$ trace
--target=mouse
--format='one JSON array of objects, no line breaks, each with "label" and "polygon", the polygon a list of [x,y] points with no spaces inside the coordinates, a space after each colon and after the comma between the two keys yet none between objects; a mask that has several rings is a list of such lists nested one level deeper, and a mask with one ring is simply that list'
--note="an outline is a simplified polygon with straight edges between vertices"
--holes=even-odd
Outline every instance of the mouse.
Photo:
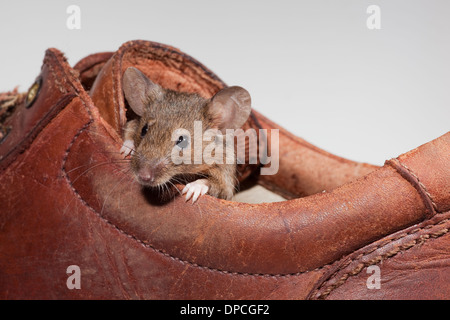
[{"label": "mouse", "polygon": [[[251,97],[247,90],[238,86],[225,87],[208,99],[197,94],[167,89],[154,82],[136,67],[128,67],[122,76],[122,86],[125,99],[137,118],[127,121],[123,129],[123,144],[120,150],[124,157],[130,158],[131,170],[136,180],[144,187],[165,190],[170,185],[177,183],[185,185],[181,193],[187,201],[194,203],[202,196],[206,194],[220,199],[231,200],[238,184],[237,179],[235,150],[233,144],[227,143],[229,137],[233,135],[233,130],[240,129],[248,119],[251,111]],[[205,136],[209,136],[209,143],[204,142]],[[200,131],[202,136],[198,137]]]}]

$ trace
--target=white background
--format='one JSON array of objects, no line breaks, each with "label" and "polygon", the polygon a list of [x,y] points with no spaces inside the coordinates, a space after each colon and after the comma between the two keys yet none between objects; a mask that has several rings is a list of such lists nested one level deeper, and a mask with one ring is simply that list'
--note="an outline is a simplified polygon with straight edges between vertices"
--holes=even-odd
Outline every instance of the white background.
[{"label": "white background", "polygon": [[[449,128],[450,108],[450,1],[425,0],[417,1],[344,0],[276,1],[180,1],[74,1],[57,0],[23,1],[1,1],[0,6],[0,91],[8,91],[18,85],[20,91],[26,91],[39,73],[45,50],[52,46],[64,52],[71,65],[90,53],[117,50],[122,43],[136,39],[152,40],[176,47],[203,63],[229,85],[241,85],[252,94],[253,107],[290,131],[323,149],[349,159],[381,165],[388,159],[395,157],[447,132]],[[365,10],[373,3],[381,8],[381,30],[369,30],[365,24],[369,16]],[[65,24],[69,16],[66,12],[68,5],[78,5],[81,10],[81,30],[69,30]]]}]

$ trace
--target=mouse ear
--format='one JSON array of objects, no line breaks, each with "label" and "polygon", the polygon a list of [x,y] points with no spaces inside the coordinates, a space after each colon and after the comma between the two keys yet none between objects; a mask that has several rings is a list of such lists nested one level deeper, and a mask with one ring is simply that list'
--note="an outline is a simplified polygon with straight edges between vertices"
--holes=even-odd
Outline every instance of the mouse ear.
[{"label": "mouse ear", "polygon": [[148,103],[162,98],[163,94],[163,89],[158,85],[154,83],[146,76],[139,70],[133,67],[128,67],[123,75],[122,81],[123,89],[126,99],[128,103],[132,109],[137,115],[142,116],[146,109]]},{"label": "mouse ear", "polygon": [[216,94],[211,100],[208,105],[209,111],[212,115],[215,124],[219,130],[232,129],[236,129],[241,128],[243,124],[247,121],[251,111],[251,97],[246,89],[236,86],[231,86],[223,89]]}]

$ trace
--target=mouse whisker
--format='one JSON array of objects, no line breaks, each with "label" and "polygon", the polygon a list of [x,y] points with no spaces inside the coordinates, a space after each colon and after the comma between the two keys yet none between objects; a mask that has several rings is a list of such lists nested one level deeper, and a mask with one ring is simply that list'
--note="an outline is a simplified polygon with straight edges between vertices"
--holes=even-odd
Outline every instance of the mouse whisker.
[{"label": "mouse whisker", "polygon": [[[114,172],[120,172],[120,173],[128,175],[132,170],[132,168],[128,166],[124,168],[114,168]],[[131,176],[130,178],[132,178]]]},{"label": "mouse whisker", "polygon": [[179,191],[179,187],[178,189],[175,184],[169,180],[169,181],[166,182],[169,183],[173,186],[173,187],[180,195],[181,197],[182,195],[182,194],[180,190]]},{"label": "mouse whisker", "polygon": [[178,177],[174,176],[176,177],[172,177],[172,180],[176,182],[177,183],[184,185],[185,185],[185,181],[181,181]]},{"label": "mouse whisker", "polygon": [[[89,171],[93,169],[101,166],[119,162],[120,161],[103,161],[105,162],[98,163],[93,165],[84,171],[80,174],[74,179],[69,178],[69,174],[75,171],[88,166],[92,164],[83,165],[73,168],[65,172],[67,176],[71,181],[71,185],[72,184]],[[131,167],[127,166],[127,167],[120,169],[122,168],[114,168],[113,171],[119,171],[127,176],[128,176],[131,181],[133,180],[133,177],[129,175],[130,170],[131,172]],[[75,198],[73,198],[66,206],[64,210],[63,209],[63,214],[65,214],[69,208],[71,204]]]},{"label": "mouse whisker", "polygon": [[[74,179],[72,180],[72,184],[73,183],[89,171],[100,166],[109,164],[113,163],[110,161],[107,161],[103,162],[95,164],[88,168],[80,174]],[[65,173],[68,174],[72,172],[87,166],[88,165],[83,165],[78,167],[77,167],[70,170]]]},{"label": "mouse whisker", "polygon": [[[119,151],[96,151],[95,153],[99,154],[103,154],[107,155],[114,154],[122,155],[123,154]],[[127,158],[122,158],[125,159]]]},{"label": "mouse whisker", "polygon": [[163,190],[162,193],[163,191],[163,195],[168,196],[170,196],[170,191],[167,185],[167,183],[165,183],[161,185]]},{"label": "mouse whisker", "polygon": [[161,198],[164,202],[168,197],[169,199],[171,194],[166,184],[167,183],[163,183],[163,184],[158,185],[158,191]]},{"label": "mouse whisker", "polygon": [[107,202],[112,193],[114,192],[117,187],[118,186],[122,184],[125,179],[130,177],[130,176],[125,174],[114,186],[110,191],[105,198],[105,200],[103,202],[102,208],[100,212],[100,215],[102,215]]},{"label": "mouse whisker", "polygon": [[72,180],[72,183],[76,182],[76,181],[84,175],[91,170],[99,167],[104,165],[113,164],[124,164],[129,162],[130,161],[126,161],[117,159],[115,160],[111,160],[98,163],[92,165],[90,164],[86,165],[82,165],[75,168],[73,168],[66,172],[66,174],[69,174],[79,169],[86,167],[90,165],[90,167],[89,167]]},{"label": "mouse whisker", "polygon": [[96,130],[91,129],[93,128],[89,128],[85,131],[89,132],[89,134],[94,135],[96,135],[100,137],[110,139],[110,136],[105,135],[100,133]]}]

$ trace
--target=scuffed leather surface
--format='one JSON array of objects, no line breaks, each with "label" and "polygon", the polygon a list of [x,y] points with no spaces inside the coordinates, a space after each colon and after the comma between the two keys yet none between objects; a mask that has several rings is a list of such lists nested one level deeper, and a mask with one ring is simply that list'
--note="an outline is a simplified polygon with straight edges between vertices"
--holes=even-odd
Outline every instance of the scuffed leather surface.
[{"label": "scuffed leather surface", "polygon": [[[27,110],[20,107],[10,120],[20,123],[24,111],[31,113],[23,119],[43,119],[15,124],[15,146],[3,147],[0,178],[0,298],[5,299],[31,298],[52,299],[279,299],[445,298],[449,296],[448,277],[448,219],[450,174],[448,157],[450,133],[386,163],[382,168],[353,162],[330,154],[280,128],[280,167],[277,176],[260,176],[257,181],[270,189],[298,198],[277,203],[259,204],[236,203],[205,196],[194,205],[187,204],[179,197],[163,205],[133,182],[125,164],[119,161],[120,131],[126,107],[117,86],[123,55],[142,66],[153,60],[151,72],[169,86],[176,86],[184,73],[200,79],[192,89],[213,92],[224,83],[196,61],[172,48],[150,42],[138,41],[125,44],[116,54],[106,53],[90,56],[78,64],[75,72],[55,48],[47,51],[41,74],[45,88],[33,107]],[[383,285],[379,291],[367,291],[365,268],[372,264],[380,265]],[[68,290],[66,268],[77,264],[81,270],[81,290]],[[255,111],[253,121],[265,129],[280,127]],[[420,284],[420,290],[409,292],[415,284]],[[167,67],[176,71],[166,73]]]},{"label": "scuffed leather surface", "polygon": [[[424,222],[388,236],[338,261],[330,269],[325,277],[319,281],[319,286],[311,294],[310,298],[321,299],[352,299],[356,298],[362,299],[448,299],[450,290],[450,262],[448,250],[450,243],[449,231],[450,227],[450,212],[446,212]],[[367,273],[367,267],[375,265],[380,267],[380,288],[369,289],[366,282],[371,272]]]},{"label": "scuffed leather surface", "polygon": [[71,85],[70,81],[67,76],[71,71],[63,68],[57,60],[65,60],[61,53],[50,50],[45,56],[40,75],[36,78],[46,79],[46,81],[42,81],[39,94],[31,107],[27,110],[24,103],[17,107],[14,115],[6,120],[5,125],[13,127],[7,138],[0,145],[0,168],[5,167],[12,161],[16,155],[26,149],[40,131],[69,101],[75,97],[75,93],[70,89]]},{"label": "scuffed leather surface", "polygon": [[426,195],[430,199],[431,205],[436,212],[442,212],[450,210],[450,185],[448,175],[450,171],[450,154],[449,150],[450,140],[450,134],[447,133],[442,139],[436,139],[401,156],[398,160],[401,164],[411,175],[417,179],[420,187],[423,188]]},{"label": "scuffed leather surface", "polygon": [[[329,193],[322,193],[308,197],[282,202],[253,205],[223,201],[209,196],[200,198],[198,205],[188,205],[181,196],[162,206],[149,195],[142,192],[140,186],[133,181],[132,175],[124,166],[104,163],[110,160],[101,153],[108,148],[99,142],[88,144],[100,149],[89,149],[85,141],[95,141],[99,134],[91,135],[87,131],[80,134],[69,153],[65,171],[70,172],[68,178],[79,195],[85,202],[103,217],[125,233],[163,252],[200,265],[207,265],[217,269],[238,272],[283,274],[309,270],[319,267],[379,237],[421,220],[425,217],[425,209],[414,188],[390,167],[380,169],[349,185],[345,185]],[[386,216],[380,209],[380,204],[387,207],[395,207],[396,211]],[[84,174],[85,168],[79,163],[88,163],[92,165],[103,164]],[[386,182],[374,190],[373,185],[382,181]],[[114,149],[108,151],[109,158]]]}]

